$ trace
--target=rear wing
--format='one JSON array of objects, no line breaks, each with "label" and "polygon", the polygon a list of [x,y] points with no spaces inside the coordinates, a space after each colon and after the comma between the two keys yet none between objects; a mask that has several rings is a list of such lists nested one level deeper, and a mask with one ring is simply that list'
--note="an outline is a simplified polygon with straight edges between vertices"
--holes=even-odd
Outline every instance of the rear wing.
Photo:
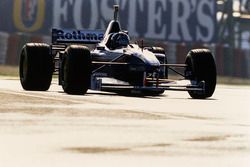
[{"label": "rear wing", "polygon": [[69,43],[75,43],[90,44],[94,44],[98,43],[103,39],[104,35],[104,33],[100,31],[92,31],[70,30],[54,29],[56,28],[52,29],[52,44]]}]

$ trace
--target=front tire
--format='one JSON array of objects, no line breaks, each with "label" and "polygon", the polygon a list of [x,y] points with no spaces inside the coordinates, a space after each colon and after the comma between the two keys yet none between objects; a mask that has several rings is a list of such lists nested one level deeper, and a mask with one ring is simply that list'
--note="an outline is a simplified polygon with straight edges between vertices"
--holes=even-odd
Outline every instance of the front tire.
[{"label": "front tire", "polygon": [[23,48],[21,52],[20,58],[19,71],[20,81],[22,86],[24,90],[39,91],[45,91],[49,89],[51,83],[54,66],[53,63],[53,59],[51,55],[50,54],[50,46],[46,44],[40,43],[27,43]]},{"label": "front tire", "polygon": [[187,69],[186,70],[186,79],[189,79],[196,82],[198,84],[203,81],[205,82],[205,90],[203,91],[188,91],[189,94],[192,98],[197,99],[204,99],[212,96],[215,90],[216,84],[216,75],[217,77],[216,71],[216,67],[214,59],[212,54],[209,50],[205,49],[194,49],[189,52],[186,58]]},{"label": "front tire", "polygon": [[91,57],[89,49],[84,46],[72,45],[67,48],[65,52],[65,56],[63,62],[63,73],[62,86],[65,92],[69,94],[78,95],[85,95],[90,86],[91,74]]}]

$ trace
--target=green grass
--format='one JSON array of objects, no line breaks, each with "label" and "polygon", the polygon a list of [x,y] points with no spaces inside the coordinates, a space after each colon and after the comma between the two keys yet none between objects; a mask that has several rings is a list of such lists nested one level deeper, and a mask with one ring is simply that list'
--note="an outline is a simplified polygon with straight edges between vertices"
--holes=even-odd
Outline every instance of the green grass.
[{"label": "green grass", "polygon": [[217,82],[220,84],[233,85],[250,85],[250,79],[246,79],[234,77],[228,77],[222,76],[218,76]]},{"label": "green grass", "polygon": [[19,73],[18,75],[19,71],[18,66],[14,66],[0,65],[0,76],[5,76],[18,77]]},{"label": "green grass", "polygon": [[[218,80],[217,80],[219,84],[236,85],[250,85],[250,79],[245,79],[233,77],[230,77],[218,76]],[[0,76],[5,77],[18,77],[19,75],[18,66],[12,66],[0,65]],[[172,77],[171,75],[171,78],[175,78],[174,76]]]}]

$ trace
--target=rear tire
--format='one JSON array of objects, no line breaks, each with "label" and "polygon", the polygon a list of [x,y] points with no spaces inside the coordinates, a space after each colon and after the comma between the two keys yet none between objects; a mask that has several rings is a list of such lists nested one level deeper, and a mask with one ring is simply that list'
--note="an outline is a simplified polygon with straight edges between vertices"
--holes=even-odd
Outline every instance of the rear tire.
[{"label": "rear tire", "polygon": [[165,49],[161,47],[147,47],[145,48],[154,53],[166,54],[165,53]]},{"label": "rear tire", "polygon": [[91,80],[91,57],[89,49],[84,46],[72,45],[66,48],[65,55],[63,62],[63,73],[62,86],[65,92],[69,94],[78,95],[82,95],[86,94],[87,90],[89,89]]},{"label": "rear tire", "polygon": [[212,54],[209,50],[205,49],[194,49],[196,50],[191,50],[188,54],[186,58],[186,63],[188,67],[187,68],[185,74],[186,72],[186,79],[189,79],[195,81],[196,81],[198,85],[200,82],[205,81],[205,90],[203,91],[188,91],[189,94],[192,98],[197,99],[204,99],[212,96],[215,90],[216,84],[216,67],[214,59]]},{"label": "rear tire", "polygon": [[24,90],[39,91],[45,91],[49,89],[51,83],[54,66],[52,57],[50,54],[50,46],[46,44],[40,43],[27,43],[23,48],[21,52],[20,58],[19,71],[20,81],[22,86]]},{"label": "rear tire", "polygon": [[[165,59],[163,61],[162,57],[158,57],[156,56],[160,63],[163,64],[167,64],[168,62],[167,57],[165,51],[165,49],[161,47],[148,47],[147,49],[153,53],[156,54],[163,54],[165,55]],[[165,79],[169,78],[168,77],[168,68],[164,66],[161,67],[160,78]],[[164,94],[164,91],[163,92]]]}]

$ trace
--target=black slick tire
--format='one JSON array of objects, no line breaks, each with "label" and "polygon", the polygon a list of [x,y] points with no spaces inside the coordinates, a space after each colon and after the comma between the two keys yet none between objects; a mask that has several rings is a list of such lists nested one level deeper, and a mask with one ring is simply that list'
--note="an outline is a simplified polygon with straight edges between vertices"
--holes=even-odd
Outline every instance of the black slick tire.
[{"label": "black slick tire", "polygon": [[[161,59],[157,57],[161,64],[167,64],[168,62],[166,54],[165,49],[161,47],[147,47],[148,50],[155,54],[161,54],[165,55],[165,60],[161,60]],[[161,76],[160,74],[160,78],[162,78],[167,79],[168,77],[168,68],[166,67],[162,67],[160,68],[164,68],[164,74]]]},{"label": "black slick tire", "polygon": [[24,90],[37,91],[45,91],[49,89],[51,83],[53,71],[54,69],[53,59],[50,53],[50,46],[46,44],[42,43],[27,43],[22,49],[20,57],[19,70],[20,81],[22,86]]},{"label": "black slick tire", "polygon": [[[143,94],[147,96],[158,96],[164,94],[165,91],[163,90],[154,90],[156,91],[149,90],[145,90],[147,91],[143,91]],[[153,53],[156,54],[162,54],[166,55],[165,50],[164,48],[160,47],[146,47],[146,49],[147,49]],[[164,78],[164,79],[168,78],[168,68],[166,67],[164,67],[164,71],[162,75],[160,73],[160,78]],[[165,59],[164,61],[159,60],[161,64],[167,64],[167,58],[165,55]]]},{"label": "black slick tire", "polygon": [[91,57],[90,52],[88,48],[84,46],[75,45],[71,45],[69,46],[68,46],[65,52],[62,69],[63,68],[62,86],[64,91],[69,94],[76,95],[85,95],[90,86],[91,80]]},{"label": "black slick tire", "polygon": [[189,79],[196,82],[198,84],[203,81],[205,82],[205,90],[203,91],[188,91],[189,94],[192,98],[197,99],[204,99],[212,96],[215,90],[217,77],[216,68],[215,62],[212,54],[209,50],[205,49],[194,49],[189,52],[186,58],[186,62],[187,66],[186,71],[186,79]]}]

